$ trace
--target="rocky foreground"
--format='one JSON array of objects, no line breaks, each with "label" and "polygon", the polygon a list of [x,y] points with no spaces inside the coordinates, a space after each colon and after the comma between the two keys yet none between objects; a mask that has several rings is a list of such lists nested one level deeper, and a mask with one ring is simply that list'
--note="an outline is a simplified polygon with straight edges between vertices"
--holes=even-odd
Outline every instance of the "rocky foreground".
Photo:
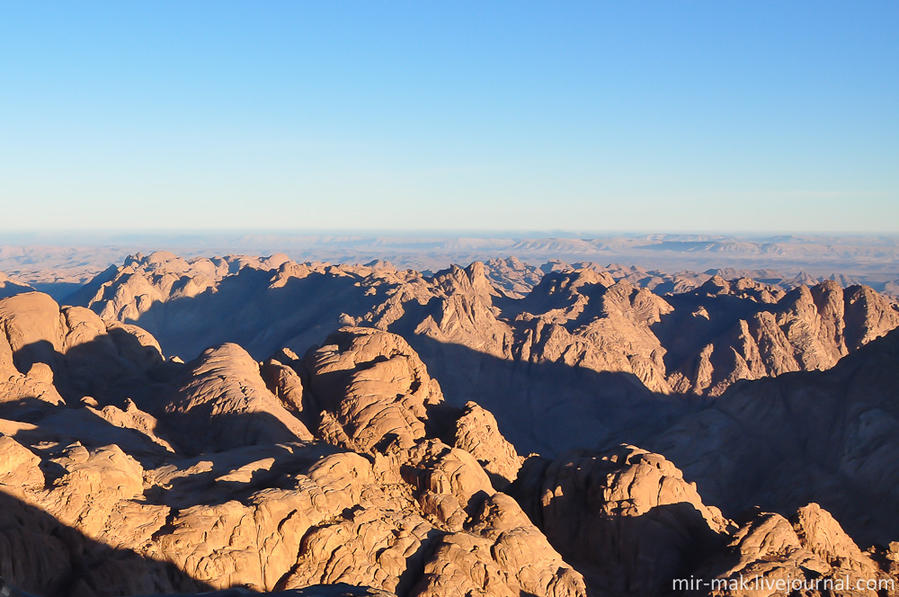
[{"label": "rocky foreground", "polygon": [[[659,595],[683,592],[675,578],[728,579],[735,582],[699,588],[698,594],[757,595],[737,585],[740,578],[846,582],[850,588],[812,590],[802,594],[894,595],[899,558],[897,523],[899,431],[899,331],[880,338],[862,336],[852,315],[839,333],[841,351],[848,336],[865,345],[825,372],[803,372],[734,385],[712,401],[681,403],[641,448],[627,443],[545,457],[521,454],[502,434],[503,422],[474,401],[453,404],[409,342],[374,322],[352,321],[300,356],[286,346],[259,360],[236,343],[218,343],[189,362],[164,358],[157,340],[145,330],[82,307],[60,307],[47,295],[28,291],[0,302],[0,576],[22,591],[45,596],[144,595],[246,588],[255,591],[305,590],[294,595],[509,596]],[[475,306],[449,293],[427,325],[451,335]],[[491,296],[477,269],[452,271],[433,287],[470,284],[474,298]],[[635,289],[624,294],[612,284],[601,296],[647,306],[650,317],[665,306]],[[753,493],[778,509],[745,507],[732,494]],[[876,539],[859,545],[823,506],[835,504],[855,537]],[[584,286],[568,282],[565,296]],[[802,292],[790,301],[804,305]]]}]

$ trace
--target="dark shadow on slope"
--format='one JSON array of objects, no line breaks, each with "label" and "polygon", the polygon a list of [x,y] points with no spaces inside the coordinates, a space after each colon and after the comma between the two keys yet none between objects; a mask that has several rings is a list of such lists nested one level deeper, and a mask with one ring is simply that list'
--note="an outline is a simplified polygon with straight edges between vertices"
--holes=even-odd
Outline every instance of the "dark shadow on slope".
[{"label": "dark shadow on slope", "polygon": [[413,335],[406,338],[425,363],[429,372],[441,385],[445,398],[450,404],[460,407],[470,400],[493,412],[499,423],[501,432],[524,454],[535,452],[550,456],[575,448],[597,448],[623,441],[638,443],[648,435],[658,432],[673,420],[695,408],[696,401],[676,396],[666,396],[652,393],[630,372],[598,372],[561,363],[534,363],[506,360],[472,350],[462,345],[443,343],[421,335]]},{"label": "dark shadow on slope", "polygon": [[657,506],[638,516],[604,516],[590,509],[585,502],[572,512],[572,504],[566,504],[564,511],[555,517],[556,522],[571,521],[569,525],[546,524],[541,512],[551,510],[557,498],[552,498],[542,511],[527,513],[534,523],[545,532],[550,542],[566,561],[584,576],[588,597],[610,596],[619,597],[648,597],[683,594],[674,590],[672,579],[687,578],[712,556],[721,552],[729,538],[710,529],[700,512],[690,503],[682,502]]},{"label": "dark shadow on slope", "polygon": [[25,423],[29,425],[36,425],[43,419],[58,408],[49,402],[33,397],[22,397],[11,400],[5,400],[0,403],[0,419]]},{"label": "dark shadow on slope", "polygon": [[[181,367],[163,361],[155,349],[142,345],[133,335],[114,329],[108,334],[70,348],[64,354],[59,352],[48,341],[38,341],[23,347],[12,356],[19,373],[27,373],[37,363],[47,364],[53,372],[52,384],[65,401],[65,405],[55,406],[36,397],[23,396],[20,400],[0,402],[0,418],[35,424],[37,429],[22,428],[16,432],[16,437],[27,442],[43,440],[68,443],[79,441],[89,447],[117,444],[146,466],[158,462],[167,452],[163,445],[154,442],[151,436],[140,431],[116,425],[106,420],[101,412],[106,406],[126,411],[131,401],[144,413],[155,415],[159,413],[163,400],[171,394],[171,380]],[[154,428],[149,430],[168,442],[170,433],[165,428]],[[125,416],[123,412],[112,412],[113,416]],[[173,446],[176,450],[179,442],[172,440]],[[86,396],[96,401],[81,401]],[[96,404],[94,409],[88,408],[88,404]]]},{"label": "dark shadow on slope", "polygon": [[155,486],[145,492],[148,501],[181,510],[198,505],[213,506],[234,500],[250,506],[252,494],[260,490],[273,488],[291,490],[296,488],[296,474],[308,471],[309,467],[323,457],[345,451],[334,446],[319,442],[307,445],[295,444],[286,445],[271,443],[240,447],[218,452],[206,452],[194,457],[170,458],[167,463],[181,470],[191,469],[191,474],[176,476],[167,481],[165,488]]},{"label": "dark shadow on slope", "polygon": [[282,287],[270,288],[270,281],[276,273],[244,267],[237,275],[223,278],[216,291],[208,290],[196,296],[155,303],[133,323],[142,327],[159,339],[166,355],[176,354],[187,360],[192,359],[209,346],[229,342],[240,344],[257,359],[265,358],[280,347],[289,347],[301,354],[339,326],[341,315],[361,316],[384,298],[381,293],[367,296],[359,289],[360,277],[312,273],[302,278],[291,277]]},{"label": "dark shadow on slope", "polygon": [[[53,384],[65,401],[64,405],[55,406],[34,396],[24,396],[10,402],[0,397],[0,418],[30,424],[18,427],[14,437],[26,443],[45,441],[66,445],[77,441],[90,448],[116,444],[146,467],[156,466],[171,455],[164,445],[154,441],[154,434],[186,455],[235,447],[299,441],[298,437],[268,411],[213,414],[210,406],[185,415],[165,412],[165,406],[177,393],[178,383],[189,370],[188,366],[164,363],[154,349],[150,353],[130,334],[105,336],[71,348],[64,354],[57,352],[49,342],[41,341],[28,345],[15,353],[14,360],[19,371],[28,371],[37,363],[46,363],[54,372]],[[140,410],[158,420],[148,433],[114,424],[106,419],[103,409],[110,406],[121,410],[110,412],[112,418],[125,418],[130,399]],[[97,401],[96,408],[89,408],[81,399],[88,395]]]},{"label": "dark shadow on slope", "polygon": [[[740,319],[749,320],[756,312],[776,310],[776,305],[762,303],[729,295],[709,296],[694,292],[664,296],[664,298],[674,309],[671,313],[662,315],[659,322],[651,326],[652,331],[667,350],[664,359],[666,371],[689,370],[691,363],[705,346],[716,341],[719,337],[731,331]],[[700,308],[704,309],[708,316],[698,314]]]},{"label": "dark shadow on slope", "polygon": [[121,330],[113,329],[109,333],[70,348],[64,353],[58,352],[50,342],[43,340],[32,343],[17,350],[13,356],[15,367],[21,373],[26,374],[36,362],[47,364],[53,372],[53,384],[69,405],[77,405],[83,396],[92,396],[102,405],[110,404],[121,406],[127,397],[139,404],[151,403],[160,390],[171,377],[174,367],[164,361],[154,348],[142,345],[136,337]]},{"label": "dark shadow on slope", "polygon": [[425,566],[431,559],[443,535],[439,529],[432,529],[426,533],[418,548],[405,557],[406,567],[399,577],[395,590],[396,595],[404,595],[415,594],[413,590],[423,580]]},{"label": "dark shadow on slope", "polygon": [[21,589],[43,597],[67,597],[74,594],[92,594],[107,597],[143,594],[161,594],[210,590],[210,586],[195,580],[170,563],[150,559],[128,549],[117,549],[91,539],[77,530],[63,524],[46,512],[0,489],[0,577]]},{"label": "dark shadow on slope", "polygon": [[32,286],[17,284],[7,280],[5,283],[0,283],[0,299],[11,297],[22,293],[34,291],[38,285]]},{"label": "dark shadow on slope", "polygon": [[302,441],[285,424],[273,415],[264,411],[213,414],[214,405],[210,404],[195,409],[188,413],[167,413],[161,416],[161,422],[168,433],[177,440],[185,455],[194,456],[206,453],[225,451],[241,447]]},{"label": "dark shadow on slope", "polygon": [[48,294],[55,300],[61,304],[72,304],[67,298],[82,289],[85,285],[75,282],[35,282],[30,285],[36,290]]},{"label": "dark shadow on slope", "polygon": [[86,407],[75,408],[62,405],[54,406],[38,399],[26,399],[12,402],[0,403],[0,418],[10,421],[28,423],[9,435],[18,442],[27,445],[46,444],[64,446],[78,442],[88,448],[97,448],[115,444],[146,468],[158,466],[173,455],[162,445],[153,442],[149,436],[137,430],[112,424]]}]

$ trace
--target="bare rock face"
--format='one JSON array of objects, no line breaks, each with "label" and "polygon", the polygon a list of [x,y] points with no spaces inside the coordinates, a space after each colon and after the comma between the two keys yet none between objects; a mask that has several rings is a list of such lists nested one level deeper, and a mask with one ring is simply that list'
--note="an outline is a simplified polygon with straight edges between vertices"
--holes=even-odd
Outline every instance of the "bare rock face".
[{"label": "bare rock face", "polygon": [[194,297],[211,287],[229,273],[234,273],[249,262],[254,263],[259,261],[224,258],[186,260],[166,251],[158,251],[146,256],[138,254],[126,259],[122,267],[112,271],[103,273],[96,283],[85,288],[83,293],[89,304],[103,300],[103,308],[97,311],[104,319],[118,319],[122,321],[134,321],[149,310],[155,302]]},{"label": "bare rock face", "polygon": [[[427,365],[453,407],[473,400],[494,413],[518,451],[554,455],[583,446],[589,430],[604,446],[618,442],[613,431],[632,426],[645,409],[664,419],[680,416],[681,395],[717,397],[736,384],[797,371],[822,370],[899,325],[899,311],[892,301],[866,287],[802,277],[759,282],[736,270],[673,274],[611,264],[551,262],[538,267],[510,259],[450,267],[430,275],[377,262],[361,265],[292,262],[283,256],[182,259],[166,253],[129,258],[122,266],[99,276],[81,303],[108,319],[139,323],[159,337],[166,351],[191,359],[207,347],[236,341],[259,361],[285,347],[300,355],[317,348],[327,336],[343,326],[368,326],[401,335]],[[336,436],[345,431],[331,423],[335,411],[326,408],[318,421],[318,406],[299,418],[311,429],[324,423]],[[279,383],[297,384],[265,377],[271,391],[280,396]],[[300,391],[282,397],[296,407]],[[667,395],[675,398],[673,406],[660,404]],[[278,360],[301,375],[300,367]],[[315,394],[303,389],[303,401]],[[623,438],[640,444],[641,437]]]},{"label": "bare rock face", "polygon": [[[780,296],[750,281],[714,279],[689,295],[664,298],[592,267],[553,271],[520,300],[497,291],[484,265],[450,269],[428,278],[380,264],[348,268],[269,259],[268,263],[184,261],[165,253],[128,263],[135,270],[102,290],[112,294],[132,276],[152,281],[171,307],[191,297],[173,298],[173,274],[206,268],[217,292],[196,294],[214,302],[236,280],[264,280],[265,308],[293,289],[340,289],[332,303],[365,296],[340,317],[349,322],[299,358],[285,336],[306,337],[295,328],[274,338],[280,343],[262,363],[237,343],[217,343],[188,364],[164,358],[150,333],[79,307],[61,307],[44,295],[28,292],[0,301],[0,575],[21,590],[46,597],[86,597],[247,591],[303,595],[489,596],[582,597],[589,595],[657,595],[673,589],[673,579],[695,575],[726,582],[737,577],[889,580],[896,574],[895,511],[896,332],[877,338],[893,319],[874,294],[827,285]],[[531,456],[525,463],[501,431],[522,421],[534,437],[557,432],[552,413],[574,430],[571,440],[595,446],[553,459]],[[451,404],[413,344],[391,330],[412,334],[432,355],[447,354],[440,368],[452,379],[470,378],[506,399],[500,412],[469,401]],[[690,353],[701,343],[702,375],[683,378],[709,395],[726,371],[729,388],[714,400],[650,394],[649,385],[670,383],[671,357]],[[833,369],[748,381],[777,366],[818,367],[844,353],[849,352]],[[675,341],[666,326],[685,312],[695,335]],[[655,453],[626,443],[607,450],[600,445],[615,436],[637,440]],[[738,515],[741,499],[764,506],[749,517]],[[722,362],[717,347],[726,345],[743,361]],[[879,544],[862,551],[854,538],[867,533]],[[819,496],[850,533],[827,510],[808,502]],[[305,312],[285,321],[288,329],[304,321]],[[562,399],[556,385],[582,392]],[[719,594],[744,594],[723,584]],[[467,342],[477,350],[453,352]]]},{"label": "bare rock face", "polygon": [[115,445],[93,451],[76,444],[62,448],[47,447],[31,453],[40,455],[37,463],[30,459],[13,471],[15,484],[3,485],[0,500],[0,574],[15,586],[38,595],[127,595],[195,590],[201,586],[164,563],[145,559],[126,546],[149,543],[154,530],[165,524],[167,508],[143,503],[142,467]]},{"label": "bare rock face", "polygon": [[41,459],[28,449],[17,442],[11,437],[3,434],[0,438],[0,475],[0,483],[5,491],[13,493],[27,488],[31,489],[42,488],[44,483],[44,476],[39,467]]},{"label": "bare rock face", "polygon": [[[372,306],[374,298],[364,297],[360,282],[365,276],[375,273],[386,281],[403,280],[403,275],[392,268],[319,264],[297,264],[278,254],[261,258],[238,255],[209,258],[183,259],[167,252],[157,252],[147,256],[137,254],[126,259],[123,265],[103,273],[71,298],[109,320],[139,324],[164,341],[166,353],[192,360],[209,346],[237,341],[259,360],[286,346],[302,353],[337,328],[342,313],[361,314]],[[277,328],[268,324],[264,320],[279,321]]]},{"label": "bare rock face", "polygon": [[513,490],[555,547],[585,575],[590,594],[615,595],[702,594],[725,596],[750,596],[768,594],[839,595],[896,595],[896,575],[885,552],[863,552],[826,510],[813,503],[798,509],[790,518],[757,509],[741,526],[723,517],[718,509],[703,504],[694,484],[685,482],[681,472],[663,457],[628,445],[604,454],[576,454],[550,462],[536,459],[528,460]]},{"label": "bare rock face", "polygon": [[759,594],[765,590],[770,593],[795,591],[812,596],[837,595],[854,596],[888,594],[895,594],[895,581],[856,546],[833,518],[816,504],[810,504],[802,508],[789,520],[778,514],[758,513],[748,522],[737,530],[722,554],[714,558],[698,571],[699,576],[718,581],[709,593],[722,596],[747,596]]},{"label": "bare rock face", "polygon": [[456,421],[453,441],[453,445],[473,455],[491,477],[499,489],[503,489],[516,478],[523,461],[514,448],[500,433],[497,421],[493,414],[473,402],[469,402],[465,406],[463,413]]},{"label": "bare rock face", "polygon": [[[124,408],[120,408],[113,405],[107,405],[101,409],[93,408],[99,404],[84,404],[83,408],[91,414],[117,428],[133,430],[157,446],[170,453],[175,453],[176,451],[172,444],[166,439],[157,435],[156,430],[160,425],[158,419],[150,414],[140,410],[132,400],[126,398],[124,402]],[[135,446],[136,451],[141,450]],[[150,452],[155,452],[151,448]]]},{"label": "bare rock face", "polygon": [[495,258],[484,262],[486,274],[492,285],[510,298],[523,298],[543,277],[544,271],[539,267],[525,263],[513,256],[506,258]]},{"label": "bare rock face", "polygon": [[899,379],[899,333],[894,331],[842,359],[834,368],[823,372],[799,373],[739,384],[707,406],[684,417],[660,433],[645,438],[644,447],[662,453],[678,463],[688,477],[696,481],[704,498],[736,512],[758,505],[766,510],[788,513],[816,499],[826,504],[853,536],[867,543],[888,543],[899,531],[899,522],[892,514],[899,506],[897,455],[899,423],[895,392]]},{"label": "bare rock face", "polygon": [[882,336],[899,325],[899,320],[895,306],[883,296],[866,286],[851,286],[844,292],[845,318],[845,337],[844,342],[849,350],[856,349]]},{"label": "bare rock face", "polygon": [[371,479],[370,464],[355,454],[334,454],[308,464],[303,469],[298,466],[304,460],[301,448],[293,448],[293,454],[282,457],[294,462],[295,472],[283,488],[254,488],[254,474],[241,478],[231,474],[229,478],[215,482],[242,488],[245,497],[212,504],[181,507],[169,520],[168,532],[158,534],[151,551],[159,558],[171,561],[191,576],[214,587],[241,585],[256,590],[273,590],[285,577],[296,563],[300,542],[307,531],[353,506],[360,498],[362,489]]},{"label": "bare rock face", "polygon": [[[482,263],[475,262],[465,269],[454,266],[438,273],[429,282],[427,292],[432,295],[436,306],[434,313],[426,315],[415,327],[415,333],[443,342],[463,344],[475,350],[501,357],[508,356],[512,339],[512,331],[508,323],[498,320],[499,310],[492,305],[493,296],[497,294],[486,276],[486,271]],[[388,322],[381,321],[382,326]]]},{"label": "bare rock face", "polygon": [[[845,289],[830,280],[811,287],[801,285],[774,303],[739,292],[728,292],[733,286],[720,279],[722,287],[713,293],[708,291],[708,284],[678,298],[678,302],[701,302],[704,317],[688,320],[678,316],[668,327],[679,336],[674,341],[675,361],[682,361],[670,376],[672,388],[682,392],[688,391],[716,396],[741,379],[759,379],[793,371],[825,370],[835,365],[839,359],[899,325],[899,311],[893,303],[869,288],[854,285]],[[697,358],[688,338],[700,338],[705,343]],[[735,315],[740,319],[731,324]],[[659,330],[664,338],[666,330]]]},{"label": "bare rock face", "polygon": [[0,301],[0,402],[15,403],[32,403],[36,409],[43,403],[49,406],[62,405],[66,400],[74,402],[84,395],[101,395],[111,400],[120,401],[123,394],[135,388],[134,397],[147,391],[153,382],[148,376],[163,363],[158,343],[148,334],[132,325],[127,329],[115,322],[105,322],[89,310],[78,307],[60,307],[47,294],[27,292]]},{"label": "bare rock face", "polygon": [[717,508],[704,505],[694,485],[686,482],[678,469],[664,457],[630,446],[622,446],[604,454],[575,454],[550,462],[534,458],[526,464],[514,490],[553,545],[569,560],[589,571],[587,578],[591,591],[597,594],[655,595],[667,589],[670,579],[688,574],[698,555],[712,552],[722,544],[726,535],[735,525],[723,517]]},{"label": "bare rock face", "polygon": [[[433,558],[425,565],[424,575],[415,594],[431,596],[444,595],[502,595],[541,594],[565,596],[584,595],[583,581],[578,573],[568,567],[510,497],[499,492],[483,502],[472,522],[472,529],[479,531],[478,535],[447,535],[438,542]],[[493,558],[484,557],[493,551]]]},{"label": "bare rock face", "polygon": [[48,295],[34,291],[3,299],[0,303],[0,315],[3,319],[5,335],[13,350],[17,351],[31,344],[43,341],[55,347],[60,349],[65,331],[59,316],[59,305]]},{"label": "bare rock face", "polygon": [[[127,398],[117,405],[108,403],[109,395],[85,396],[75,404],[55,403],[36,413],[14,404],[5,414],[16,438],[0,435],[0,573],[17,587],[46,597],[157,594],[244,587],[249,590],[302,595],[443,595],[450,569],[467,577],[470,590],[490,594],[585,597],[584,579],[563,560],[512,498],[497,492],[477,458],[463,448],[448,445],[434,434],[460,430],[459,440],[490,462],[513,466],[514,450],[493,458],[471,440],[476,429],[486,429],[490,444],[509,448],[490,414],[473,404],[464,412],[444,408],[436,421],[429,417],[442,401],[441,391],[413,350],[400,337],[379,330],[347,328],[302,362],[284,350],[284,360],[259,364],[240,347],[230,343],[208,350],[191,365],[168,364],[159,396],[142,402],[155,408],[158,418]],[[60,324],[54,365],[68,373],[72,349],[107,340],[95,314],[61,313],[48,302],[36,316],[46,336],[48,317]],[[111,361],[140,371],[141,352],[99,351],[90,353],[99,369]],[[52,388],[57,381],[46,363],[35,361],[28,375]],[[311,435],[297,416],[321,422],[319,436]],[[25,343],[11,343],[13,366]],[[495,571],[488,585],[476,570]],[[15,304],[15,323],[25,320]]]},{"label": "bare rock face", "polygon": [[581,575],[566,564],[536,527],[532,525],[516,502],[507,495],[498,492],[483,502],[481,508],[473,522],[472,529],[493,540],[494,557],[503,569],[511,572],[524,593],[543,594],[572,597],[584,594],[584,584]]},{"label": "bare rock face", "polygon": [[295,369],[273,358],[267,361],[261,368],[261,374],[268,388],[294,416],[302,419],[304,412],[310,410],[309,405],[304,403],[304,391],[302,381]]},{"label": "bare rock face", "polygon": [[402,448],[408,448],[424,436],[428,408],[444,401],[439,384],[429,376],[419,357],[403,339],[396,335],[368,328],[345,328],[328,338],[325,344],[306,358],[311,390],[318,403],[329,416],[322,421],[328,428],[326,433],[339,445],[359,451],[369,451],[386,441],[396,441]]},{"label": "bare rock face", "polygon": [[[477,566],[496,569],[500,575],[499,594],[518,594],[524,586],[532,587],[532,595],[584,595],[579,575],[566,565],[510,498],[494,493],[484,472],[468,453],[448,447],[433,439],[415,446],[409,454],[392,445],[391,454],[376,456],[374,466],[355,454],[352,468],[346,468],[344,454],[326,465],[324,460],[307,476],[317,483],[330,482],[320,502],[312,495],[312,507],[328,509],[313,516],[312,523],[295,512],[287,524],[306,524],[307,528],[287,568],[288,572],[274,583],[277,588],[303,587],[310,584],[342,582],[379,587],[403,595],[434,594],[433,586],[440,581],[427,575],[428,570],[458,565],[451,561],[443,561],[438,545],[458,542],[481,545],[482,549],[468,556]],[[527,554],[522,560],[507,561],[491,551],[490,529],[478,527],[477,505],[489,499],[506,500],[499,508],[516,521],[517,532],[531,533],[535,538],[516,547]],[[555,575],[566,577],[574,590],[564,593],[551,578]],[[540,560],[533,558],[538,547],[546,552]],[[533,576],[546,582],[540,588],[531,580]],[[426,576],[419,578],[415,571],[424,568]],[[292,504],[278,511],[290,512]]]},{"label": "bare rock face", "polygon": [[261,376],[259,364],[244,350],[236,344],[226,344],[205,351],[189,374],[188,380],[180,389],[177,397],[166,406],[166,413],[179,425],[186,429],[209,426],[210,434],[190,443],[195,449],[221,449],[264,442],[291,441],[313,438],[303,423],[291,414],[280,400],[268,390]]},{"label": "bare rock face", "polygon": [[[306,357],[310,386],[317,402],[324,408],[322,432],[325,438],[338,445],[375,454],[375,476],[388,486],[403,490],[364,494],[382,505],[379,511],[367,505],[366,499],[346,518],[315,530],[304,542],[300,565],[283,586],[301,586],[308,583],[341,581],[383,587],[403,595],[434,595],[457,590],[488,594],[583,595],[582,577],[566,565],[512,499],[496,492],[488,476],[474,455],[463,449],[450,447],[438,439],[429,438],[429,411],[442,404],[442,393],[413,350],[399,336],[367,328],[345,328],[327,340],[324,346]],[[507,541],[522,534],[533,538],[514,543],[515,558],[504,557],[496,543],[501,540],[494,520],[509,519]],[[457,420],[456,428],[465,430],[490,419],[489,413],[479,414],[475,404]],[[418,580],[403,573],[403,568],[424,566],[425,576]],[[495,573],[490,578],[469,572],[467,563]],[[492,460],[509,465],[516,457],[512,451]],[[495,431],[492,439],[499,446],[511,446]],[[466,584],[449,589],[450,583],[463,578]],[[458,563],[441,559],[452,555],[461,559]]]},{"label": "bare rock face", "polygon": [[35,292],[30,292],[11,297],[0,301],[0,319],[7,346],[15,357],[15,366],[27,370],[33,362],[39,361],[51,365],[55,363],[55,353],[62,352],[66,329],[57,304],[47,295]]}]

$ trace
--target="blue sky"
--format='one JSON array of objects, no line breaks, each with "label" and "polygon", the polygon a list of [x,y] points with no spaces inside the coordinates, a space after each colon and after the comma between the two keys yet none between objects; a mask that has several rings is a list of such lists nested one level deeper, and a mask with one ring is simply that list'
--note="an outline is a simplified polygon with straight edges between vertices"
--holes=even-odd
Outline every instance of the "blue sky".
[{"label": "blue sky", "polygon": [[447,229],[721,231],[899,231],[899,3],[886,1],[836,2],[716,2],[233,2],[0,3],[0,229]]}]

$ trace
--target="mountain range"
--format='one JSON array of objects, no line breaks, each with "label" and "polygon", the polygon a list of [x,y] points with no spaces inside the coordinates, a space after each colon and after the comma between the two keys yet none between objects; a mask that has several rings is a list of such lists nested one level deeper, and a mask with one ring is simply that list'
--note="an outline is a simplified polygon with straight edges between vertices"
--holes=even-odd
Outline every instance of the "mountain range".
[{"label": "mountain range", "polygon": [[807,595],[893,595],[899,567],[899,376],[899,308],[890,296],[846,280],[756,279],[727,272],[665,274],[640,268],[551,261],[539,267],[506,257],[433,271],[407,270],[379,260],[360,265],[292,261],[286,255],[193,257],[159,252],[133,255],[79,285],[60,302],[15,280],[0,280],[0,546],[0,577],[36,595],[152,595],[244,588],[297,595],[500,596],[685,595],[684,578],[716,579],[717,584],[692,587],[692,595],[757,595],[735,582],[743,577],[852,584],[843,589],[803,589]]}]

